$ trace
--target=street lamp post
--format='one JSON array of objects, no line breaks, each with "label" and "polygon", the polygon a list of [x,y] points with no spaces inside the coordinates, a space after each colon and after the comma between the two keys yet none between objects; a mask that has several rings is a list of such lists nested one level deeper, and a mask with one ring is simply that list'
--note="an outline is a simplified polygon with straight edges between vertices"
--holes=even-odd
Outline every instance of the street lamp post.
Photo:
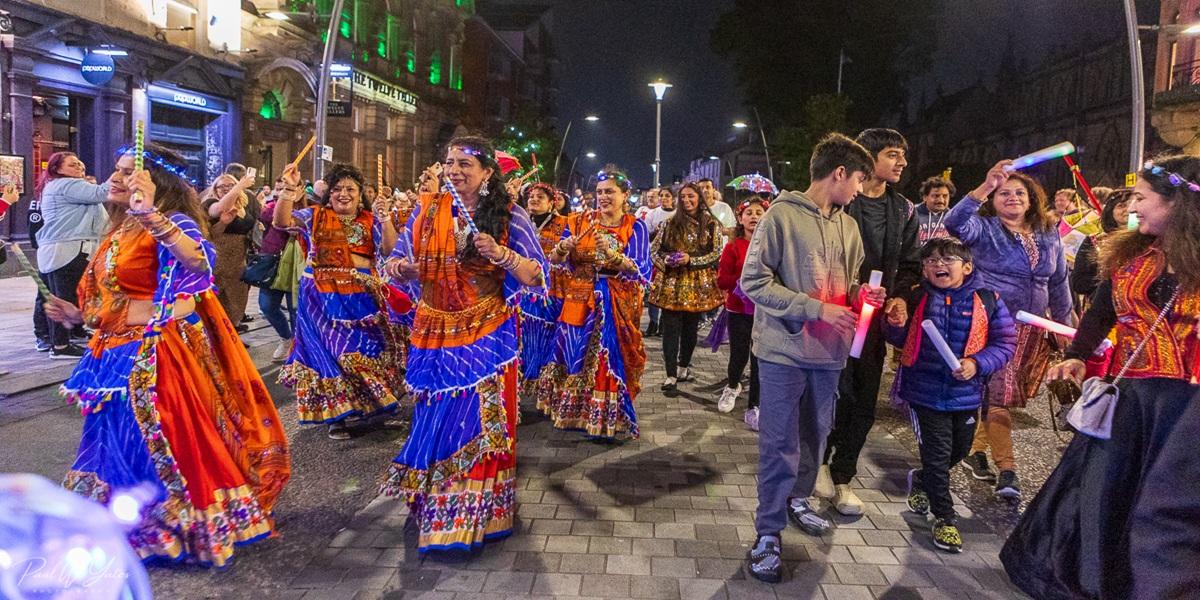
[{"label": "street lamp post", "polygon": [[[554,163],[553,178],[557,186],[557,179],[558,167],[563,153],[565,149],[565,144],[568,138],[573,123],[572,119],[568,124],[564,130],[564,134],[560,142],[560,146]],[[583,119],[590,123],[594,123],[600,120],[598,116],[594,114],[589,114]],[[570,172],[568,175],[568,186],[570,182]]]},{"label": "street lamp post", "polygon": [[654,187],[660,187],[661,155],[661,126],[662,104],[666,91],[673,85],[660,79],[655,82],[648,84],[654,91],[656,102],[656,134],[654,172]]},{"label": "street lamp post", "polygon": [[323,175],[323,167],[322,150],[325,145],[326,135],[327,105],[329,98],[330,72],[332,65],[334,50],[338,38],[337,29],[342,11],[344,0],[334,0],[330,15],[330,20],[328,25],[317,91],[316,122],[316,148],[313,154],[313,181],[319,180]]},{"label": "street lamp post", "polygon": [[1142,55],[1136,9],[1134,0],[1124,0],[1124,5],[1130,56],[1132,96],[1132,115],[1129,168],[1129,172],[1138,172],[1141,167],[1144,147],[1145,105],[1145,90]]}]

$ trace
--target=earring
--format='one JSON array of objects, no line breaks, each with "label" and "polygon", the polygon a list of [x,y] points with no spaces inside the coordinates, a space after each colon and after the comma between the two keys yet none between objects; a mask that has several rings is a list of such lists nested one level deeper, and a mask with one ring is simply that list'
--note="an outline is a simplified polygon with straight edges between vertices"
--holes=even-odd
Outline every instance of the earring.
[{"label": "earring", "polygon": [[490,192],[487,179],[482,184],[478,192],[479,196],[484,197],[488,196]]}]

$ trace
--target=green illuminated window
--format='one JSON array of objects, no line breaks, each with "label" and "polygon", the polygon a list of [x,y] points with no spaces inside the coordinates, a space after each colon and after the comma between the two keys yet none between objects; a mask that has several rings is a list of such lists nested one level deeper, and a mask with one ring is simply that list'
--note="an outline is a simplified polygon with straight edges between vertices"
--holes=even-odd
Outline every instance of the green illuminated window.
[{"label": "green illuminated window", "polygon": [[269,120],[280,120],[284,117],[279,96],[274,90],[264,92],[261,106],[258,114],[264,119]]},{"label": "green illuminated window", "polygon": [[352,32],[351,16],[349,12],[344,10],[342,13],[342,19],[339,25],[339,32],[341,36],[348,39],[351,38]]},{"label": "green illuminated window", "polygon": [[429,82],[434,85],[439,85],[442,80],[442,62],[441,53],[440,49],[434,52],[431,58],[430,69]]},{"label": "green illuminated window", "polygon": [[416,68],[415,55],[411,47],[406,53],[406,66],[407,70],[411,73],[415,73]]}]

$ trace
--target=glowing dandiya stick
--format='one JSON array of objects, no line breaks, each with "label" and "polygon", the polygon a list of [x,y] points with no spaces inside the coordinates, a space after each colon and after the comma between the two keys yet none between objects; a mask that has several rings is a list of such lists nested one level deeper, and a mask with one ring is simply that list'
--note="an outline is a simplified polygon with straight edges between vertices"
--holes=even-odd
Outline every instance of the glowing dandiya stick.
[{"label": "glowing dandiya stick", "polygon": [[1010,171],[1022,169],[1050,160],[1066,156],[1075,152],[1075,148],[1073,144],[1069,142],[1061,142],[1061,143],[1021,156],[1013,160],[1013,164],[1005,168],[1006,171]]},{"label": "glowing dandiya stick", "polygon": [[[864,303],[860,313],[850,351],[849,356],[860,359],[875,308],[873,305]],[[882,280],[882,272],[877,270],[872,270],[869,279],[869,285],[872,287],[880,287]]]},{"label": "glowing dandiya stick", "polygon": [[301,161],[305,158],[308,153],[313,147],[317,136],[313,135],[297,156],[291,163],[294,166],[298,166]]},{"label": "glowing dandiya stick", "polygon": [[[1064,336],[1073,339],[1077,334],[1077,329],[1040,316],[1035,315],[1025,311],[1018,311],[1015,317],[1016,321],[1056,334]],[[1103,354],[1112,344],[1111,340],[1104,338],[1093,354],[1099,355]]]},{"label": "glowing dandiya stick", "polygon": [[951,371],[958,371],[961,367],[961,362],[951,349],[932,321],[928,319],[922,321],[921,326],[925,333],[933,344]]}]

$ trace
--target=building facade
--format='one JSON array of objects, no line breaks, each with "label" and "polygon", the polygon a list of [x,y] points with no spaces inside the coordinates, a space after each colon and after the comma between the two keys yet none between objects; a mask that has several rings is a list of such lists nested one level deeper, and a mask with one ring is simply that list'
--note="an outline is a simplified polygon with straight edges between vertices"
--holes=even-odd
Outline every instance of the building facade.
[{"label": "building facade", "polygon": [[1200,44],[1196,33],[1188,33],[1187,29],[1200,23],[1200,0],[1161,0],[1158,31],[1155,45],[1148,50],[1154,54],[1153,91],[1151,122],[1157,135],[1169,146],[1194,155],[1200,154]]}]

